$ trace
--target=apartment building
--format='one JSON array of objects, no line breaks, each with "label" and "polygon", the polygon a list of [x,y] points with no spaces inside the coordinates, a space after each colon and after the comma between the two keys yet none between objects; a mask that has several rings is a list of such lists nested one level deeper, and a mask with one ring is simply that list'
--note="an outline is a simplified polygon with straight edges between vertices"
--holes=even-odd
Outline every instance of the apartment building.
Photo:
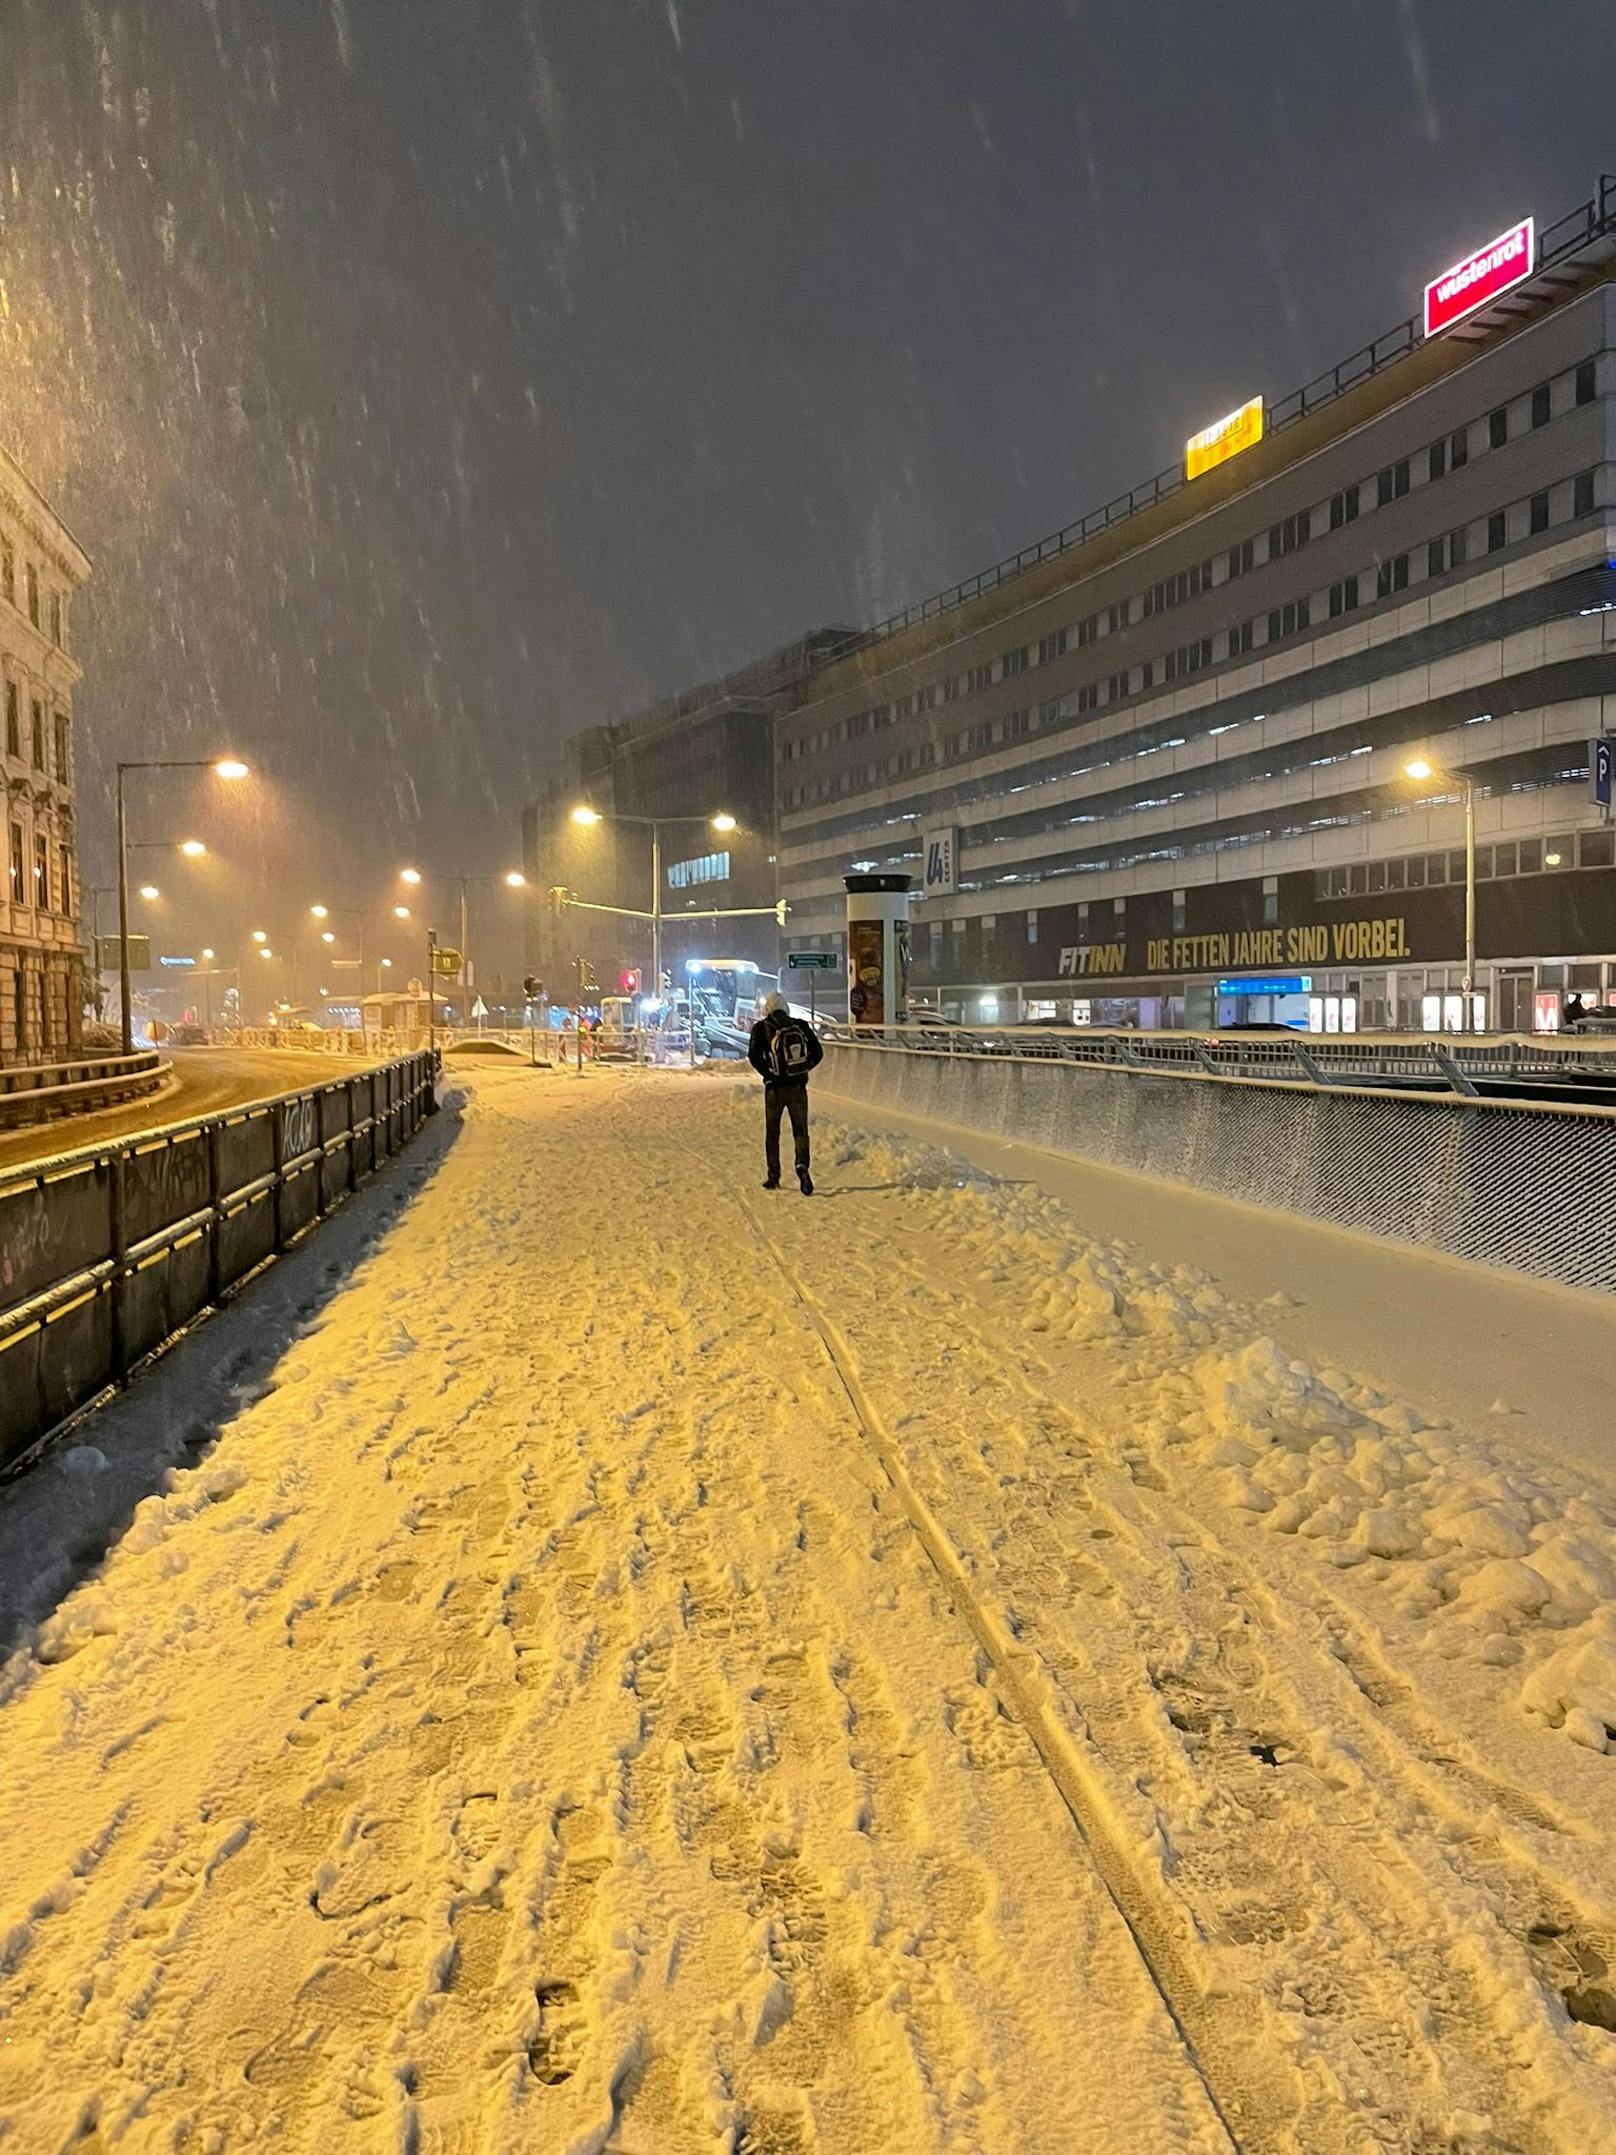
[{"label": "apartment building", "polygon": [[0,1063],[62,1057],[78,1049],[85,988],[74,814],[75,749],[72,701],[80,670],[69,652],[72,597],[90,573],[90,563],[72,535],[12,457],[0,448],[0,701],[4,701],[0,768],[4,777],[3,880],[0,884]]},{"label": "apartment building", "polygon": [[1182,466],[997,569],[870,632],[816,674],[804,699],[776,727],[781,889],[793,906],[787,944],[840,948],[845,873],[902,870],[915,874],[911,992],[963,1018],[1194,1026],[1260,1020],[1417,1028],[1465,1022],[1465,791],[1474,797],[1477,985],[1489,1024],[1552,1027],[1567,993],[1616,1000],[1616,831],[1590,790],[1591,743],[1616,724],[1616,186],[1531,241],[1525,268],[1494,297],[1482,290],[1507,250],[1494,246],[1470,310],[1442,330],[1412,320],[1293,396],[1256,410],[1249,444],[1194,478]]}]

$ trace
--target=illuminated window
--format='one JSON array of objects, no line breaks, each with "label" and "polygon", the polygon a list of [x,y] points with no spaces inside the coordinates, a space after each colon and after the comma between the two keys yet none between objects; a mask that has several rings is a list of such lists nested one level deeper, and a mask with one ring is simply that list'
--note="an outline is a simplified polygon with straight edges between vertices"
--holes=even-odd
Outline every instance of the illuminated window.
[{"label": "illuminated window", "polygon": [[667,880],[670,887],[679,889],[728,880],[731,870],[731,857],[728,851],[724,850],[669,864],[667,871]]}]

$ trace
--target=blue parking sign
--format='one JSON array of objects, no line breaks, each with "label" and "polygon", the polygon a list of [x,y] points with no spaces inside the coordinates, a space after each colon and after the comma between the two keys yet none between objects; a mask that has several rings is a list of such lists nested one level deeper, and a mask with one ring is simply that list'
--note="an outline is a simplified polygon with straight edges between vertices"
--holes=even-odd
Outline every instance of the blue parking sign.
[{"label": "blue parking sign", "polygon": [[1609,814],[1613,803],[1613,781],[1616,777],[1616,737],[1600,736],[1590,742],[1591,798]]}]

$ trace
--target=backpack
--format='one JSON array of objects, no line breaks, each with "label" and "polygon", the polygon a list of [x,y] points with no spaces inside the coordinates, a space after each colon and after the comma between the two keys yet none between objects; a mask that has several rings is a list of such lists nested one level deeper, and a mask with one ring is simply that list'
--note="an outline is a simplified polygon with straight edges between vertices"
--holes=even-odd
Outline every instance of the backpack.
[{"label": "backpack", "polygon": [[771,1032],[766,1051],[771,1079],[775,1082],[806,1081],[811,1061],[810,1040],[806,1029],[800,1020],[789,1018]]}]

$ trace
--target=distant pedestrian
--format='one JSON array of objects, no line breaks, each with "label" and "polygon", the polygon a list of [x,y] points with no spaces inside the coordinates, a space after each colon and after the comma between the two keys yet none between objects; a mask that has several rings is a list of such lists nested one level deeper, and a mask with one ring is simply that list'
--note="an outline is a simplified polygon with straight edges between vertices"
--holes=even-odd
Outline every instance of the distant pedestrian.
[{"label": "distant pedestrian", "polygon": [[1580,992],[1573,992],[1566,1000],[1562,1016],[1562,1024],[1567,1029],[1575,1029],[1588,1014]]},{"label": "distant pedestrian", "polygon": [[790,1117],[794,1146],[794,1164],[802,1194],[812,1195],[808,1114],[808,1077],[823,1058],[823,1047],[809,1024],[792,1015],[785,997],[777,992],[767,996],[762,1017],[752,1026],[747,1059],[765,1083],[765,1190],[780,1187],[780,1127],[783,1114]]}]

